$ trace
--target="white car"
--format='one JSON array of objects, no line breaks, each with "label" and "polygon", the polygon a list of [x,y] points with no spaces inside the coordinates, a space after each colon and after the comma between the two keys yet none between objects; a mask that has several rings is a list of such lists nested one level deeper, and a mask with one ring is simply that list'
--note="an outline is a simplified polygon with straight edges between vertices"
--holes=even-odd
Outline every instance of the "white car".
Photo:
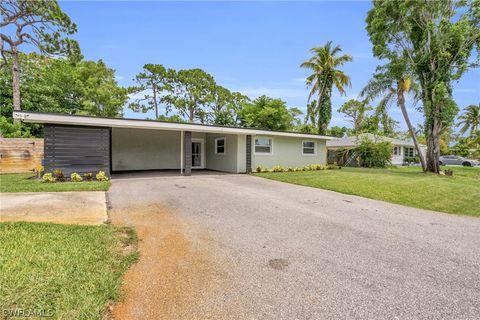
[{"label": "white car", "polygon": [[451,155],[447,155],[449,156],[441,156],[439,157],[440,165],[453,165],[472,166],[479,166],[480,162],[476,160],[469,159],[459,156]]}]

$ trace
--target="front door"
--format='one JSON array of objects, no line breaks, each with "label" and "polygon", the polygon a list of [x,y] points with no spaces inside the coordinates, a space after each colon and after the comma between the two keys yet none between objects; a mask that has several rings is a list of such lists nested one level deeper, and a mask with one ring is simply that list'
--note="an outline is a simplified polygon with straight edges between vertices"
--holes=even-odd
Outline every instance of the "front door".
[{"label": "front door", "polygon": [[203,167],[202,158],[202,142],[198,141],[192,141],[192,168],[201,168]]}]

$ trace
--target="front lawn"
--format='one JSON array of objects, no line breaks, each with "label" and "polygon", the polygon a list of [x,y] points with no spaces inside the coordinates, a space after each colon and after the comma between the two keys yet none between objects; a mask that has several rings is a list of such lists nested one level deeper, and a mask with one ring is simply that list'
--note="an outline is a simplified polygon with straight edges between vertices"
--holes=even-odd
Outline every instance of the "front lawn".
[{"label": "front lawn", "polygon": [[136,235],[132,229],[106,225],[96,226],[63,225],[55,224],[18,222],[14,223],[0,223],[0,306],[3,315],[8,318],[16,311],[25,314],[41,315],[60,319],[103,319],[108,303],[119,298],[123,274],[137,258],[136,243]]},{"label": "front lawn", "polygon": [[284,182],[325,189],[414,207],[450,213],[474,216],[480,216],[480,167],[473,168],[452,166],[448,168],[453,170],[455,176],[451,177],[422,173],[420,167],[404,167],[384,169],[344,168],[337,170],[310,171],[275,173],[254,173],[257,176]]},{"label": "front lawn", "polygon": [[17,174],[0,174],[0,192],[50,192],[73,191],[107,191],[111,185],[110,181],[96,181],[70,182],[65,182],[45,183],[40,180],[36,179],[32,173],[21,173]]}]

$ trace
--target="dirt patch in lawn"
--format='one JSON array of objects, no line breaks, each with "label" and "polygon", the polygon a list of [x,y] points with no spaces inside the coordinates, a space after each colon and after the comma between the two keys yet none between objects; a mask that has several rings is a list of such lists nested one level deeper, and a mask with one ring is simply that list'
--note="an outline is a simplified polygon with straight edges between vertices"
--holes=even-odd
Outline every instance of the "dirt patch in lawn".
[{"label": "dirt patch in lawn", "polygon": [[113,307],[113,315],[115,319],[186,319],[219,317],[211,314],[199,314],[199,310],[204,310],[208,300],[213,296],[224,283],[224,272],[219,266],[226,267],[215,258],[214,242],[209,233],[198,229],[178,217],[169,209],[157,204],[119,211],[111,210],[112,223],[133,225],[137,232],[139,239],[140,260],[126,274],[124,285],[125,296],[121,302]]}]

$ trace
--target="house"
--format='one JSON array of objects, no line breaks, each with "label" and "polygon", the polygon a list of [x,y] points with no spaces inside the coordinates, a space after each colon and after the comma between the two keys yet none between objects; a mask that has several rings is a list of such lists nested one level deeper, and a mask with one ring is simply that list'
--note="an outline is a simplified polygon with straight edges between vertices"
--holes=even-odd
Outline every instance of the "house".
[{"label": "house", "polygon": [[[407,163],[406,159],[417,155],[413,141],[392,138],[380,136],[368,133],[364,133],[356,136],[347,136],[340,138],[330,140],[327,142],[328,156],[329,162],[333,162],[338,150],[352,149],[357,147],[361,143],[362,139],[368,139],[372,141],[389,141],[393,146],[393,152],[391,162],[394,165],[403,165]],[[425,157],[426,151],[426,146],[421,144],[420,147],[422,153]]]},{"label": "house", "polygon": [[46,172],[56,169],[62,170],[65,174],[103,171],[107,173],[138,170],[157,170],[174,169],[190,176],[192,169],[205,169],[235,173],[247,173],[258,166],[271,167],[278,165],[296,167],[312,164],[325,164],[327,157],[326,141],[332,137],[308,134],[233,127],[205,125],[189,123],[178,123],[149,120],[98,117],[21,111],[15,111],[13,117],[24,122],[44,124],[44,166]]}]

